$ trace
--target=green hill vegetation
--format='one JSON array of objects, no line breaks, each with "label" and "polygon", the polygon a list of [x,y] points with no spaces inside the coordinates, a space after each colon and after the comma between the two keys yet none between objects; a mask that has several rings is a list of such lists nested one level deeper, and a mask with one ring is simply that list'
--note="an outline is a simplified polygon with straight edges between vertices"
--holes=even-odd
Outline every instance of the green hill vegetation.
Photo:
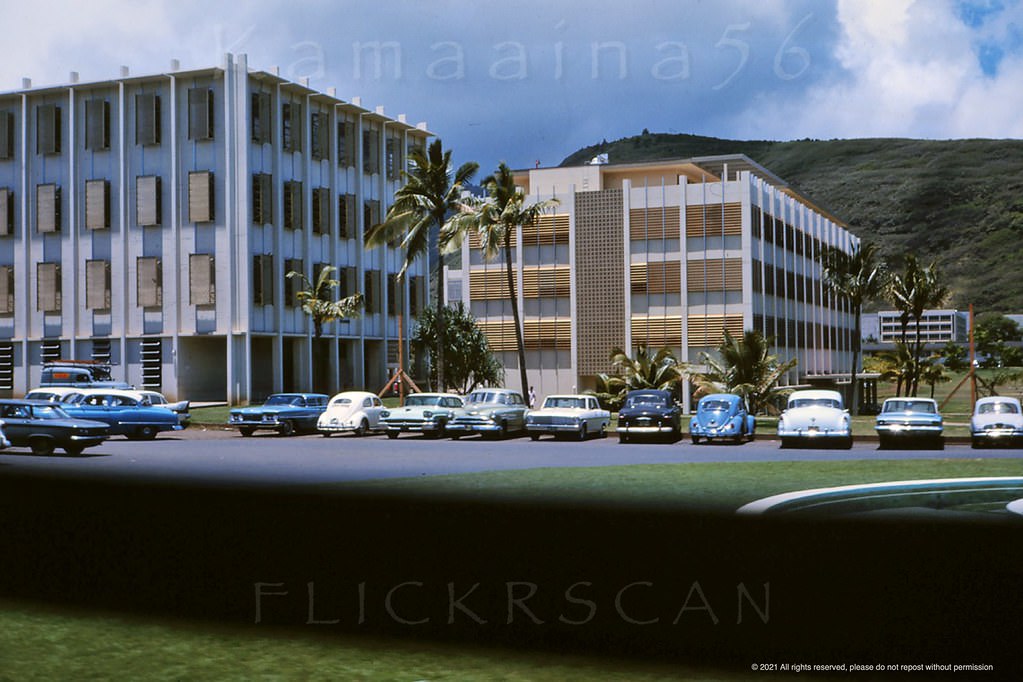
[{"label": "green hill vegetation", "polygon": [[952,293],[948,305],[962,309],[973,303],[977,311],[1023,312],[1023,140],[948,140],[880,139],[772,141],[738,141],[682,134],[643,134],[587,147],[568,156],[561,165],[578,165],[601,153],[609,153],[611,164],[742,152],[799,189],[812,200],[847,222],[855,235],[879,242],[883,256],[899,269],[903,254],[915,253],[924,263],[936,259]]}]

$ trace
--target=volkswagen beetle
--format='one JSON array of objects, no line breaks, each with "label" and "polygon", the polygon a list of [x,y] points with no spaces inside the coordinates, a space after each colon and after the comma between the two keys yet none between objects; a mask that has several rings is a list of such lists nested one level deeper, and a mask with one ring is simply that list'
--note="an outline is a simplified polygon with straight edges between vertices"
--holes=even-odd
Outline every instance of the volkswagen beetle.
[{"label": "volkswagen beetle", "polygon": [[744,439],[753,440],[755,433],[755,416],[748,414],[744,399],[740,396],[732,394],[712,394],[700,398],[696,412],[690,420],[690,434],[692,443],[697,444],[702,439],[708,442],[715,440],[729,440],[740,444]]}]

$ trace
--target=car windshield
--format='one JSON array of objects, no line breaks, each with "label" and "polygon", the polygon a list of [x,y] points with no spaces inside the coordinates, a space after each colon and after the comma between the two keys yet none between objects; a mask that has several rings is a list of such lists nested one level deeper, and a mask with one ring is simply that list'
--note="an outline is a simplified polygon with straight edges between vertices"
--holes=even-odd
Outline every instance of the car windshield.
[{"label": "car windshield", "polygon": [[576,408],[580,409],[585,407],[585,401],[583,398],[565,397],[553,397],[545,400],[544,405],[545,408]]},{"label": "car windshield", "polygon": [[62,409],[58,406],[54,405],[41,406],[37,405],[33,407],[33,416],[40,419],[66,419],[70,416]]},{"label": "car windshield", "polygon": [[928,401],[898,400],[886,400],[883,407],[883,412],[906,412],[913,413],[932,414],[936,413],[936,408],[934,404]]},{"label": "car windshield", "polygon": [[494,392],[474,392],[467,398],[467,403],[494,403],[501,402],[500,398],[502,394]]},{"label": "car windshield", "polygon": [[705,401],[702,401],[699,406],[700,411],[726,411],[730,409],[730,403],[724,400],[709,400]]},{"label": "car windshield", "polygon": [[409,407],[414,406],[435,406],[440,404],[441,396],[411,395],[406,398],[405,406]]},{"label": "car windshield", "polygon": [[978,405],[978,414],[1019,414],[1019,409],[1016,404],[1009,402],[989,402]]},{"label": "car windshield", "polygon": [[301,404],[302,400],[301,396],[285,395],[273,395],[268,398],[264,404],[267,406],[286,405],[297,405]]},{"label": "car windshield", "polygon": [[665,397],[654,394],[644,394],[644,395],[629,396],[626,401],[626,407],[653,406],[667,406],[668,402]]},{"label": "car windshield", "polygon": [[789,408],[825,407],[826,408],[841,409],[841,404],[838,400],[830,398],[800,398],[789,401]]},{"label": "car windshield", "polygon": [[350,398],[346,397],[340,397],[342,398],[337,398],[329,403],[333,406],[345,405],[349,405],[353,402]]},{"label": "car windshield", "polygon": [[33,391],[26,394],[25,398],[31,400],[38,400],[57,401],[60,397],[55,393],[43,391]]}]

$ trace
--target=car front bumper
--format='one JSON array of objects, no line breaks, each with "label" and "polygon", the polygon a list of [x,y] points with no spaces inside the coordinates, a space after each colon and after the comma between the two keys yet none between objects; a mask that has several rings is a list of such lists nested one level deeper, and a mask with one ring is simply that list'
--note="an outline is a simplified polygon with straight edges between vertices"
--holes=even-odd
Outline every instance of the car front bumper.
[{"label": "car front bumper", "polygon": [[390,432],[418,432],[427,433],[438,432],[441,430],[441,426],[438,422],[421,420],[388,420],[382,422],[383,427]]},{"label": "car front bumper", "polygon": [[449,422],[444,429],[448,432],[464,433],[485,432],[500,432],[503,426],[498,422],[471,423]]},{"label": "car front bumper", "polygon": [[847,429],[843,430],[819,429],[815,430],[807,428],[808,429],[779,429],[776,434],[780,438],[797,438],[820,439],[826,439],[851,438],[851,430]]},{"label": "car front bumper", "polygon": [[879,436],[888,437],[909,439],[918,438],[930,438],[941,437],[944,427],[936,425],[916,425],[888,424],[875,426],[875,430]]},{"label": "car front bumper", "polygon": [[531,434],[545,434],[572,433],[579,433],[582,428],[582,423],[568,424],[535,424],[527,422],[526,427],[527,432]]},{"label": "car front bumper", "polygon": [[662,434],[677,433],[678,430],[672,425],[618,425],[617,432],[621,434],[627,434],[631,435],[636,434],[640,435],[647,434]]},{"label": "car front bumper", "polygon": [[1023,439],[1023,430],[1008,427],[1003,428],[994,428],[975,431],[971,431],[971,437],[975,439],[985,439],[993,441],[1001,441],[1017,439]]}]

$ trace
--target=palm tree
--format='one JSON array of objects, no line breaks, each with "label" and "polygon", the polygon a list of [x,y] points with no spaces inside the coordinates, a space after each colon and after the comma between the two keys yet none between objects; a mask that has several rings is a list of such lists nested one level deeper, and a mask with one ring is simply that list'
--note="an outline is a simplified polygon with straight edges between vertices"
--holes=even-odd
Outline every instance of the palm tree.
[{"label": "palm tree", "polygon": [[670,347],[663,347],[651,356],[647,346],[639,344],[634,357],[630,357],[620,348],[616,347],[611,350],[612,367],[624,376],[623,390],[656,389],[671,391],[677,398],[679,385],[684,376],[684,367],[677,359]]},{"label": "palm tree", "polygon": [[859,410],[857,371],[860,363],[861,343],[861,314],[864,303],[883,294],[886,282],[886,269],[884,263],[879,260],[878,247],[872,243],[863,243],[851,254],[832,247],[823,251],[822,266],[822,278],[825,284],[840,296],[845,298],[849,303],[855,324],[852,342],[850,410],[852,415],[857,415]]},{"label": "palm tree", "polygon": [[923,349],[921,322],[926,309],[940,306],[948,296],[948,287],[939,282],[937,266],[934,262],[922,267],[914,254],[906,254],[904,274],[891,276],[887,290],[889,300],[894,303],[899,311],[902,324],[902,342],[907,344],[907,330],[909,319],[914,320],[916,326],[913,350],[914,364],[908,380],[907,395],[916,395],[921,371],[921,357]]},{"label": "palm tree", "polygon": [[339,286],[339,281],[330,277],[338,269],[332,266],[322,268],[314,284],[301,272],[291,271],[286,274],[287,279],[300,278],[304,288],[295,294],[304,312],[310,316],[313,322],[315,339],[321,337],[324,324],[341,319],[357,317],[364,303],[363,295],[359,293],[335,301],[331,301],[331,290]]},{"label": "palm tree", "polygon": [[913,365],[913,355],[907,344],[896,341],[892,350],[879,351],[865,360],[864,365],[868,370],[879,374],[879,380],[896,383],[896,397],[902,396],[903,387],[906,387],[906,395],[909,396],[909,388]]},{"label": "palm tree", "polygon": [[492,260],[503,251],[507,280],[507,287],[511,302],[518,354],[521,388],[524,396],[528,386],[525,363],[525,350],[513,268],[513,237],[522,226],[535,223],[539,217],[560,203],[556,198],[527,204],[527,198],[521,190],[515,186],[513,173],[503,161],[494,173],[484,178],[482,183],[489,197],[484,201],[467,201],[463,203],[461,214],[451,219],[442,231],[447,250],[455,252],[461,245],[461,239],[464,234],[471,231],[478,233],[485,259]]},{"label": "palm tree", "polygon": [[[397,276],[403,280],[410,265],[429,250],[429,238],[431,230],[441,228],[449,215],[457,213],[463,187],[479,169],[476,162],[464,162],[452,175],[451,168],[451,150],[443,151],[441,139],[435,139],[429,146],[426,153],[416,147],[409,155],[411,170],[402,172],[406,182],[394,195],[395,199],[382,223],[368,228],[365,240],[366,248],[374,248],[386,244],[398,244],[404,251],[404,262]],[[445,390],[444,361],[443,353],[437,353],[437,380],[441,391]],[[444,277],[442,268],[437,280],[437,306],[444,306]],[[439,349],[445,347],[445,331],[442,325],[437,327],[437,341]],[[446,238],[445,232],[440,230],[440,246],[443,253]]]},{"label": "palm tree", "polygon": [[698,387],[697,395],[730,392],[743,396],[746,401],[748,410],[754,414],[761,412],[776,398],[787,394],[791,389],[777,386],[780,378],[796,366],[797,360],[793,359],[783,362],[769,352],[772,340],[764,337],[758,330],[746,330],[739,339],[733,336],[725,329],[723,339],[717,348],[718,358],[701,352],[702,362],[710,369],[701,373],[692,373]]}]

